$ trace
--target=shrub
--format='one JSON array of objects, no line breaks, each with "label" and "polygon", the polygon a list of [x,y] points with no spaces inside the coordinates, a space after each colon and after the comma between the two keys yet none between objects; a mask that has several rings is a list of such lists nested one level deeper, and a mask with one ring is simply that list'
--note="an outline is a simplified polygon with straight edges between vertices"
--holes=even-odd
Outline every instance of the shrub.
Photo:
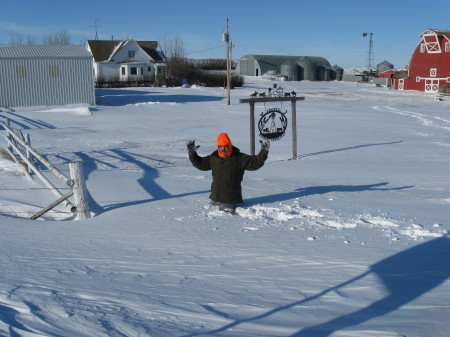
[{"label": "shrub", "polygon": [[[167,67],[165,76],[146,76],[135,80],[125,81],[121,81],[119,76],[99,77],[96,79],[95,86],[97,88],[140,87],[164,86],[171,87],[180,86],[186,82],[191,85],[196,85],[210,87],[226,87],[227,80],[226,77],[226,59],[191,60],[184,58],[173,58],[166,61]],[[239,75],[232,75],[231,80],[231,88],[243,86],[244,81],[243,76]]]}]

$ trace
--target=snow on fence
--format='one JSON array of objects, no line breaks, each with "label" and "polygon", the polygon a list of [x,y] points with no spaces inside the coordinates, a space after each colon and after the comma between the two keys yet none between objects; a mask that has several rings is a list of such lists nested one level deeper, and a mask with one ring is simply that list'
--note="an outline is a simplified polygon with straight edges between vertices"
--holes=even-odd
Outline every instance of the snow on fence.
[{"label": "snow on fence", "polygon": [[450,93],[446,93],[436,92],[435,100],[441,101],[450,99]]},{"label": "snow on fence", "polygon": [[[58,198],[57,200],[34,215],[29,218],[35,220],[58,205],[64,203],[69,212],[76,213],[76,219],[83,219],[90,218],[90,211],[87,199],[87,193],[81,161],[69,163],[70,174],[71,178],[69,179],[34,149],[30,145],[30,138],[28,134],[23,135],[19,129],[11,128],[9,119],[5,119],[3,126],[6,131],[5,138],[8,144],[6,150],[16,163],[20,163],[17,155],[21,158],[25,164],[25,171],[28,176],[32,178],[31,174],[34,173]],[[36,165],[37,160],[52,173],[70,187],[70,191],[63,195],[43,174]],[[68,200],[73,195],[75,202],[75,206]]]},{"label": "snow on fence", "polygon": [[444,85],[440,87],[439,88],[437,92],[436,91],[435,99],[441,101],[448,99],[450,99],[450,85]]}]

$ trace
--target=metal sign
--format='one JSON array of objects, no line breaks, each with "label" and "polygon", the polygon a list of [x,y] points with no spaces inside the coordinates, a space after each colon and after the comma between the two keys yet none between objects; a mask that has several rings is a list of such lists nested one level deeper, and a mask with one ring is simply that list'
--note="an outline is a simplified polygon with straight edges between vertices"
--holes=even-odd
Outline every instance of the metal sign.
[{"label": "metal sign", "polygon": [[[256,154],[255,153],[255,103],[278,102],[284,102],[291,101],[292,120],[291,118],[292,134],[292,157],[294,160],[298,160],[297,153],[297,137],[296,114],[296,102],[300,100],[304,100],[306,97],[297,97],[293,91],[289,96],[285,95],[284,97],[256,97],[257,93],[246,99],[239,99],[239,103],[249,103],[250,109],[250,150],[252,155]],[[264,134],[270,134],[270,127],[268,133],[259,131]],[[268,122],[270,119],[270,115],[266,117]],[[261,128],[264,131],[265,127]]]},{"label": "metal sign", "polygon": [[261,117],[258,123],[258,128],[260,133],[260,137],[267,140],[272,141],[278,140],[284,136],[287,127],[288,121],[286,115],[287,111],[283,112],[278,108],[269,108],[265,113],[261,113]]}]

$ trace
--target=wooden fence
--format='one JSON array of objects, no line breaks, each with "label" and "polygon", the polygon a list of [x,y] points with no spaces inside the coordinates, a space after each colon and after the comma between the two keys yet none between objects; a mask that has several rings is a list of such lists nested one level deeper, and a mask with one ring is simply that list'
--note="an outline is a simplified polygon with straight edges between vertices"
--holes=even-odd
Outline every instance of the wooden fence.
[{"label": "wooden fence", "polygon": [[439,88],[437,92],[436,91],[435,99],[441,101],[450,99],[450,85],[444,85],[440,87]]},{"label": "wooden fence", "polygon": [[[81,161],[69,163],[70,174],[70,178],[67,177],[30,146],[30,138],[28,134],[23,135],[20,129],[11,128],[9,119],[5,119],[2,125],[6,132],[5,138],[8,144],[6,149],[9,154],[18,164],[21,160],[24,165],[26,174],[31,178],[34,173],[49,189],[58,199],[29,218],[35,220],[58,205],[64,203],[69,212],[76,213],[76,220],[91,218],[86,189]],[[43,174],[36,163],[40,163],[71,189],[68,193],[62,194]],[[68,200],[72,195],[75,201],[75,206]]]},{"label": "wooden fence", "polygon": [[445,93],[437,92],[435,96],[435,100],[442,101],[446,100],[450,100],[450,93]]}]

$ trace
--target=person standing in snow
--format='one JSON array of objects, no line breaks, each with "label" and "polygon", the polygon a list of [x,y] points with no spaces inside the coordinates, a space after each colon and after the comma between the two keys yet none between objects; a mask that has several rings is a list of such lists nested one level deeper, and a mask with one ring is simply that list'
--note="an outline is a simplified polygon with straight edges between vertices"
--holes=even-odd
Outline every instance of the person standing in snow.
[{"label": "person standing in snow", "polygon": [[241,184],[245,170],[253,171],[257,170],[263,166],[268,156],[268,151],[271,144],[267,141],[260,141],[262,147],[258,155],[249,155],[241,152],[237,147],[233,146],[230,139],[226,133],[220,133],[217,138],[217,142],[218,150],[209,155],[202,157],[197,154],[197,149],[201,146],[196,146],[194,140],[191,140],[186,143],[190,161],[195,168],[204,171],[212,170],[212,178],[211,193],[209,197],[213,206],[217,206],[222,210],[234,213],[238,203],[243,203]]}]

